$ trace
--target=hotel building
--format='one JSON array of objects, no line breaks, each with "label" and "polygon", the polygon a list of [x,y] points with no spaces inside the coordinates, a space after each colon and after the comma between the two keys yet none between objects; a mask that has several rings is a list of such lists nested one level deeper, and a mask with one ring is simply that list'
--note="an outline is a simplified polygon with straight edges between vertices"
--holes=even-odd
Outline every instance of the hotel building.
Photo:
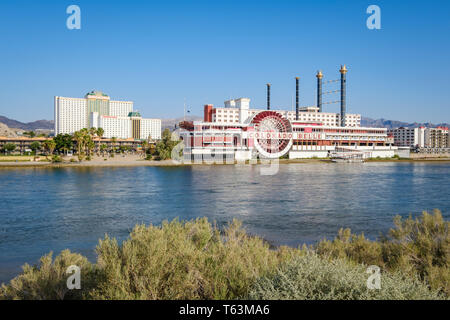
[{"label": "hotel building", "polygon": [[446,148],[450,147],[449,142],[449,131],[447,127],[425,128],[426,127],[412,128],[401,127],[399,128],[389,130],[389,133],[394,137],[394,143],[396,146],[407,147],[430,148]]},{"label": "hotel building", "polygon": [[55,115],[55,134],[71,134],[84,128],[99,127],[104,128],[104,137],[109,138],[115,137],[122,139],[134,138],[135,139],[161,139],[161,119],[143,119],[139,113],[133,111],[133,101],[111,101],[109,96],[101,92],[93,91],[86,94],[85,98],[69,98],[56,96],[54,101]]}]

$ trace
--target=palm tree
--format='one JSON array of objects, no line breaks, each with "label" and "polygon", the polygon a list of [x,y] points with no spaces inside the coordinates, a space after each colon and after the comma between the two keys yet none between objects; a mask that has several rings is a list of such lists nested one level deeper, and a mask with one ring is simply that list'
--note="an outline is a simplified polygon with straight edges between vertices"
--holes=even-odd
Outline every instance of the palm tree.
[{"label": "palm tree", "polygon": [[115,151],[115,145],[117,141],[117,138],[116,137],[112,137],[111,140],[113,154]]},{"label": "palm tree", "polygon": [[148,141],[144,140],[143,142],[142,140],[143,157],[145,158],[146,154],[146,152],[148,145]]},{"label": "palm tree", "polygon": [[52,139],[50,140],[46,140],[48,141],[43,142],[43,146],[46,151],[47,149],[46,159],[48,159],[48,156],[49,154],[52,155],[56,147],[56,142]]},{"label": "palm tree", "polygon": [[74,134],[74,140],[76,141],[77,145],[77,152],[78,158],[80,162],[83,160],[85,153],[84,154],[87,129],[81,129],[80,131],[76,131]]},{"label": "palm tree", "polygon": [[104,153],[107,148],[107,145],[106,144],[102,144],[100,147],[100,150],[103,157],[104,155]]},{"label": "palm tree", "polygon": [[104,134],[104,129],[99,127],[98,129],[97,127],[97,136],[100,138],[102,138]]},{"label": "palm tree", "polygon": [[91,137],[95,137],[97,134],[97,128],[92,127],[89,129],[89,133]]}]

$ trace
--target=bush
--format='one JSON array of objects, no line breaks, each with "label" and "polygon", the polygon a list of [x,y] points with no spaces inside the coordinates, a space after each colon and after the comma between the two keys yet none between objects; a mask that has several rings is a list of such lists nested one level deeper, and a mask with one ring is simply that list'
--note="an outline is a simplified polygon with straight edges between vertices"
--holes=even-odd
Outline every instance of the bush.
[{"label": "bush", "polygon": [[[2,285],[0,289],[0,299],[49,300],[76,299],[81,299],[86,292],[91,288],[95,274],[93,267],[86,258],[78,254],[72,253],[68,250],[64,250],[53,262],[52,253],[47,254],[41,258],[38,265],[32,266],[25,264],[23,267],[23,273],[12,280],[9,285]],[[83,281],[82,290],[68,290],[66,284],[68,276],[66,273],[67,268],[72,265],[76,265],[80,267]]]},{"label": "bush", "polygon": [[[236,299],[240,298],[263,299],[435,299],[449,296],[449,251],[448,224],[437,210],[433,216],[425,212],[419,220],[395,218],[396,228],[378,242],[370,241],[362,235],[353,235],[349,229],[341,230],[334,241],[325,240],[310,248],[271,247],[264,240],[247,234],[239,222],[233,221],[223,230],[219,230],[205,218],[186,222],[164,222],[160,227],[139,225],[134,228],[128,239],[119,245],[116,239],[105,237],[97,246],[97,262],[92,266],[85,257],[65,250],[53,262],[51,253],[41,258],[40,263],[33,267],[25,265],[21,274],[0,288],[0,299]],[[82,271],[82,289],[71,291],[66,290],[66,268],[71,265],[79,265]],[[369,275],[365,273],[367,265],[377,265],[383,270],[381,290],[368,290],[365,285]]]},{"label": "bush", "polygon": [[365,239],[363,235],[352,235],[350,229],[340,230],[338,235],[333,241],[323,240],[314,247],[320,255],[330,256],[334,258],[345,258],[358,263],[373,264],[391,271],[401,271],[410,275],[417,276],[435,289],[439,289],[449,295],[450,291],[450,245],[449,222],[444,221],[440,211],[436,209],[433,215],[424,211],[420,218],[414,219],[410,218],[403,220],[399,215],[394,219],[395,229],[390,230],[388,235],[376,242]]},{"label": "bush", "polygon": [[62,162],[62,158],[58,155],[54,155],[52,158],[52,162],[54,163],[58,163]]},{"label": "bush", "polygon": [[248,236],[241,227],[240,223],[235,221],[228,226],[222,234],[204,218],[182,223],[178,221],[164,222],[162,227],[146,226],[136,226],[128,239],[120,247],[115,239],[106,238],[100,242],[97,248],[99,268],[103,270],[103,277],[98,287],[92,294],[92,298],[99,299],[235,299],[247,293],[250,286],[257,277],[274,270],[281,262],[286,260],[292,250],[284,248],[277,250],[270,250],[268,245],[258,238]]},{"label": "bush", "polygon": [[435,291],[431,291],[417,279],[406,277],[400,274],[381,273],[381,289],[367,289],[367,280],[369,276],[366,272],[367,268],[362,265],[352,265],[342,259],[329,260],[311,252],[303,256],[297,257],[280,267],[275,274],[258,279],[251,289],[249,294],[246,298],[250,299],[283,300],[293,299],[298,300],[310,299],[319,300],[379,300],[444,299]]}]

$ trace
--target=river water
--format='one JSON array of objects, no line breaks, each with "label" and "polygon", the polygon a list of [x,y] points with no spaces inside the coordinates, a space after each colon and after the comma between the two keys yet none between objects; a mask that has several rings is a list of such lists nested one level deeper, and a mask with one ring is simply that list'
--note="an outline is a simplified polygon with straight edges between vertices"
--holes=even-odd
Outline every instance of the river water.
[{"label": "river water", "polygon": [[276,175],[261,175],[261,166],[242,165],[170,167],[66,168],[34,168],[0,169],[0,282],[8,281],[20,272],[20,266],[26,262],[33,264],[43,255],[51,251],[57,253],[66,248],[83,254],[95,261],[94,247],[106,233],[123,241],[136,223],[156,224],[179,217],[184,220],[205,216],[221,225],[237,217],[250,233],[259,235],[276,244],[296,245],[315,242],[326,237],[333,238],[341,227],[349,227],[355,232],[364,232],[371,240],[388,231],[396,214],[417,216],[424,210],[440,209],[447,220],[450,216],[450,163],[410,163],[376,162],[360,164],[317,163],[281,164]]}]

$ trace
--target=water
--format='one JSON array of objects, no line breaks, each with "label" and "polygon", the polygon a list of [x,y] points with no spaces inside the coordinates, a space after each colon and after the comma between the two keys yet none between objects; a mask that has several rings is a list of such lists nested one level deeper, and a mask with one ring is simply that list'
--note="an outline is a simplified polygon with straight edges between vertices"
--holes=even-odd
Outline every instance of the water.
[{"label": "water", "polygon": [[95,258],[94,248],[105,233],[123,240],[136,223],[155,224],[178,217],[185,219],[205,216],[221,225],[235,218],[242,220],[245,227],[250,233],[259,235],[276,244],[298,245],[304,243],[312,243],[325,237],[333,239],[340,227],[349,227],[356,232],[363,232],[370,238],[375,239],[380,233],[388,231],[396,214],[416,216],[424,210],[439,208],[448,220],[450,213],[450,163],[379,163],[341,164],[319,163],[280,165],[279,173],[273,176],[261,176],[259,166],[140,167],[116,168],[41,168],[0,169],[0,282],[7,281],[20,272],[20,266],[26,262],[33,264],[43,255],[52,250],[57,253],[66,248],[84,254],[94,262]]}]

